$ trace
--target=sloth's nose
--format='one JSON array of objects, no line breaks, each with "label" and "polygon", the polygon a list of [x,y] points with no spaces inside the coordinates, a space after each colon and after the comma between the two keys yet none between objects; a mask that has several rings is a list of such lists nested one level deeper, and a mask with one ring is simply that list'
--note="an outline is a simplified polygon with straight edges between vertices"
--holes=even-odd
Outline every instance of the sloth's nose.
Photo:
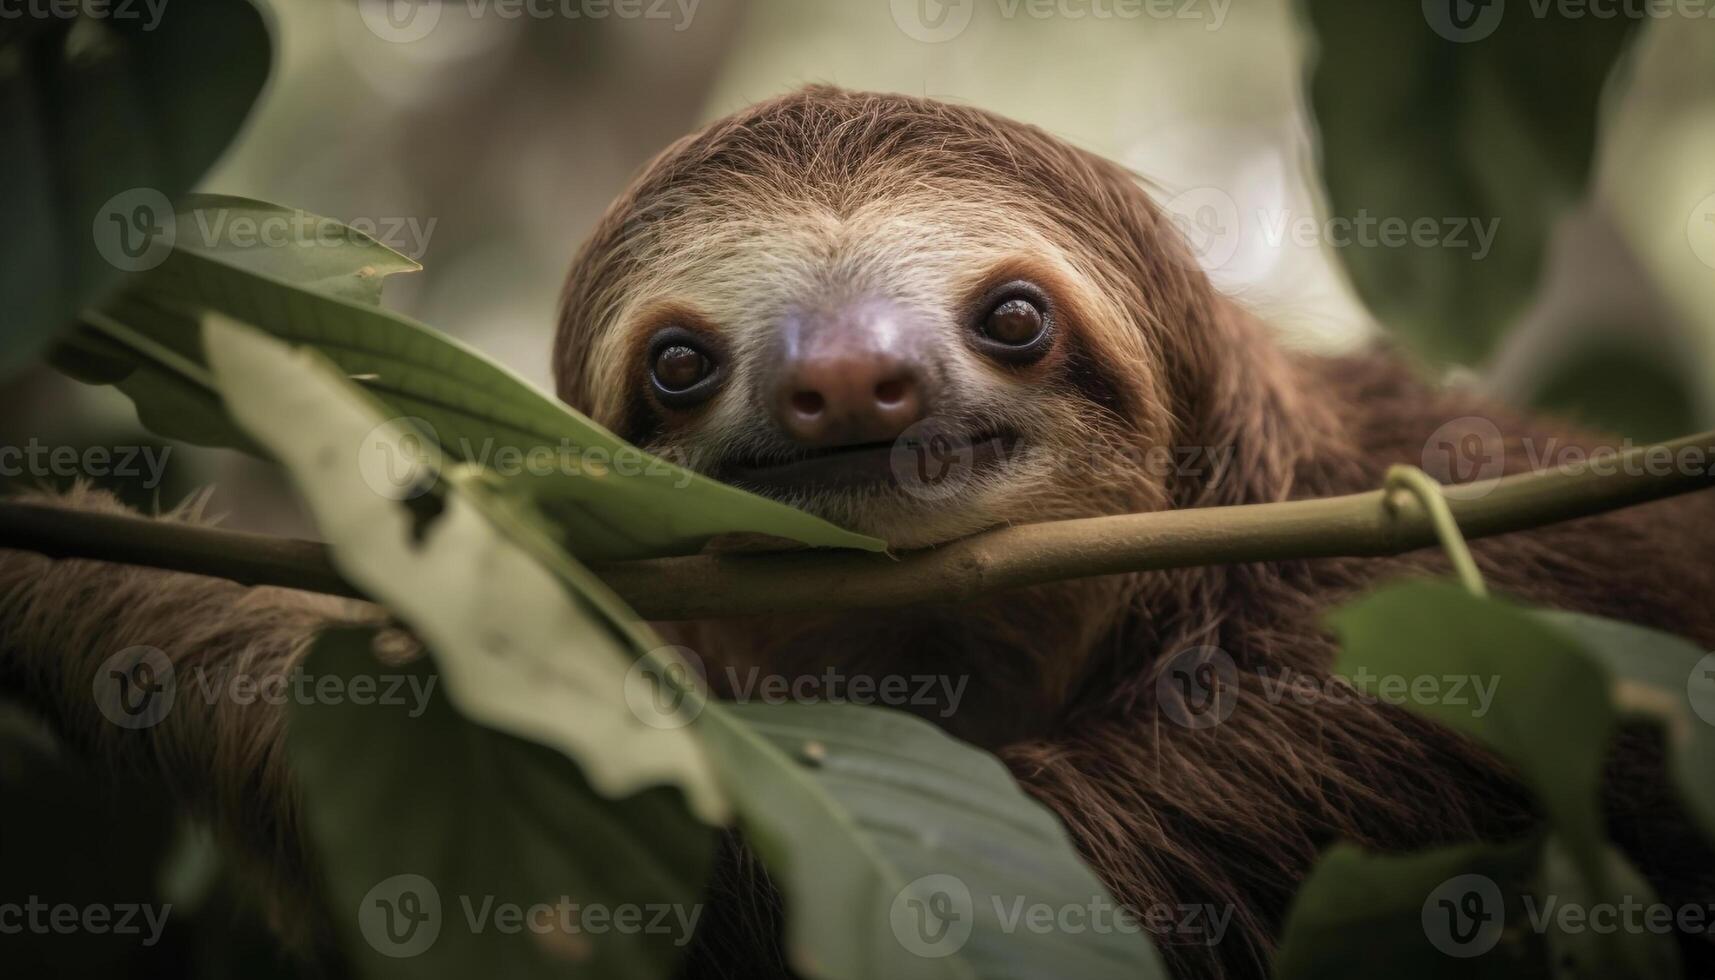
[{"label": "sloth's nose", "polygon": [[789,317],[782,329],[781,361],[774,397],[774,412],[783,432],[802,445],[819,448],[890,441],[923,416],[927,407],[924,374],[918,349],[922,333],[892,305],[871,303],[828,314]]}]

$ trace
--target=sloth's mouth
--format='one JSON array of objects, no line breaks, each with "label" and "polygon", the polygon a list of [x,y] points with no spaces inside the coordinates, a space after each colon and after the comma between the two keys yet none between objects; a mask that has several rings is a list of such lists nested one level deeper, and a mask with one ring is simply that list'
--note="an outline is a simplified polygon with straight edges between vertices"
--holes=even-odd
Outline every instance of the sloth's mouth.
[{"label": "sloth's mouth", "polygon": [[786,459],[734,459],[722,464],[717,473],[718,479],[755,492],[776,496],[815,491],[873,489],[891,487],[937,495],[952,493],[974,473],[1003,463],[1012,453],[1019,441],[1015,432],[1004,430],[969,435],[954,433],[845,446],[803,452]]}]

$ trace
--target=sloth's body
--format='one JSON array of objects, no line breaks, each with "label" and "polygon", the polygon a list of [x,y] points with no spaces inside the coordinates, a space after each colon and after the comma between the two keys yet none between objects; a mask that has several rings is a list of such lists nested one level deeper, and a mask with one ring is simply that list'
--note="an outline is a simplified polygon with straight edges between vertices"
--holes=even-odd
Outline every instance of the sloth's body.
[{"label": "sloth's body", "polygon": [[[909,548],[1004,524],[1107,513],[1282,500],[1376,488],[1390,463],[1422,464],[1430,437],[1449,422],[1502,431],[1508,471],[1580,439],[1462,395],[1431,390],[1384,356],[1321,360],[1284,353],[1260,323],[1212,289],[1178,237],[1127,172],[1028,127],[930,101],[812,89],[745,111],[669,148],[614,205],[572,268],[553,362],[562,398],[637,442]],[[1532,822],[1528,797],[1487,754],[1401,708],[1340,699],[1265,698],[1262,676],[1325,680],[1334,649],[1318,618],[1332,604],[1390,577],[1441,567],[1429,552],[1395,560],[1286,562],[1109,577],[1035,589],[954,607],[679,625],[680,637],[712,665],[755,666],[774,674],[940,674],[970,681],[957,712],[927,716],[1000,753],[1029,792],[1056,811],[1116,897],[1138,908],[1186,904],[1230,907],[1233,921],[1218,946],[1166,934],[1156,940],[1182,975],[1262,975],[1288,901],[1323,847],[1342,839],[1393,852],[1464,839],[1514,837]],[[86,701],[94,665],[120,647],[149,642],[184,660],[283,671],[328,614],[299,596],[165,573],[10,555],[0,562],[0,681],[23,690],[91,751],[164,770],[265,860],[282,891],[308,882],[279,756],[279,718],[254,708],[199,718],[180,711],[146,736],[103,728]],[[1653,625],[1715,647],[1715,615],[1708,611],[1711,500],[1700,496],[1475,543],[1490,586],[1520,599]],[[1659,778],[1654,744],[1628,736],[1611,766],[1611,832],[1671,902],[1715,896],[1715,872]],[[877,447],[928,424],[972,439],[971,472],[953,496],[914,492],[877,468]],[[1238,696],[1228,720],[1211,728],[1178,724],[1160,677],[1181,650],[1216,646],[1235,662]],[[749,925],[718,918],[700,939],[692,970],[766,976],[776,965]]]}]

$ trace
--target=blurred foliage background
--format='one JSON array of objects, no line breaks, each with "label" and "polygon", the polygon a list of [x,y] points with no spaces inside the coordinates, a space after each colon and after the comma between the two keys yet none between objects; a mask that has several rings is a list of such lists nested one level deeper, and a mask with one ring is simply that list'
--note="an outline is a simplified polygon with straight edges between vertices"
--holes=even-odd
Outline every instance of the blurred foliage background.
[{"label": "blurred foliage background", "polygon": [[[1341,269],[1354,258],[1324,236],[1281,241],[1280,223],[1324,215],[1314,129],[1306,107],[1305,64],[1318,53],[1289,0],[1177,0],[1143,5],[1139,17],[1096,16],[1112,3],[1071,0],[1050,8],[995,0],[704,0],[663,5],[664,17],[509,17],[448,1],[428,34],[402,43],[370,28],[350,0],[292,0],[274,5],[278,51],[273,79],[235,145],[199,187],[298,206],[364,229],[425,263],[426,271],[390,280],[387,303],[492,354],[545,388],[556,298],[573,249],[632,173],[674,137],[740,106],[814,81],[963,101],[1028,121],[1136,169],[1166,202],[1217,203],[1220,246],[1205,256],[1217,283],[1261,312],[1292,346],[1333,353],[1394,338],[1421,357],[1426,369],[1515,403],[1541,405],[1640,439],[1715,425],[1715,20],[1645,22],[1602,102],[1592,189],[1552,229],[1540,281],[1509,284],[1524,299],[1502,317],[1458,317],[1460,299],[1489,310],[1489,297],[1460,292],[1442,309],[1391,334],[1375,326]],[[53,963],[59,971],[173,975],[261,975],[278,962],[201,839],[160,812],[97,791],[55,747],[25,729],[1,731],[0,786],[26,787],[41,805],[0,809],[0,859],[14,890],[52,881],[55,893],[121,901],[168,894],[180,903],[166,941],[152,952],[78,937],[38,937],[34,953],[12,943],[7,965]],[[158,446],[116,390],[80,386],[42,367],[0,380],[0,446]],[[212,484],[212,510],[242,529],[314,534],[278,473],[238,455],[174,446],[163,484],[105,480],[140,506],[167,505]],[[1404,145],[1444,119],[1457,93],[1406,102],[1374,120],[1372,185],[1387,189],[1418,178]],[[69,480],[27,474],[0,478],[11,487]],[[1395,54],[1377,47],[1371,67],[1380,80]],[[1364,68],[1341,84],[1363,95]]]}]

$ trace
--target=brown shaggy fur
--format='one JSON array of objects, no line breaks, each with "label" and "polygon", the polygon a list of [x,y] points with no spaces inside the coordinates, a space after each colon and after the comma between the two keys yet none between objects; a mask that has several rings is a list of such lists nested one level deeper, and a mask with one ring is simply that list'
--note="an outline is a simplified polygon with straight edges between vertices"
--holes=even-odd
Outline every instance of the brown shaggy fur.
[{"label": "brown shaggy fur", "polygon": [[[998,373],[949,348],[944,374],[973,418],[1002,414],[1024,433],[1026,480],[999,478],[936,510],[898,501],[797,500],[869,531],[952,535],[978,526],[1118,511],[1273,501],[1374,489],[1391,463],[1422,464],[1429,435],[1449,420],[1480,415],[1506,434],[1506,469],[1519,472],[1549,437],[1588,447],[1598,440],[1423,384],[1390,356],[1315,359],[1282,352],[1261,323],[1211,288],[1173,229],[1130,174],[1030,127],[933,101],[813,88],[752,108],[669,147],[613,206],[573,266],[553,360],[562,398],[655,450],[729,449],[751,436],[756,404],[741,386],[700,418],[660,411],[641,394],[641,336],[664,315],[696,315],[744,357],[762,357],[770,291],[782,268],[813,269],[795,289],[890,285],[946,309],[997,274],[1032,273],[1053,287],[1067,327],[1053,358],[1029,376]],[[778,673],[813,673],[831,662],[852,673],[932,671],[974,678],[968,706],[943,724],[998,751],[1027,790],[1059,814],[1112,893],[1133,907],[1189,902],[1231,907],[1234,923],[1220,945],[1156,937],[1177,976],[1264,976],[1289,899],[1323,848],[1342,839],[1387,852],[1518,835],[1533,819],[1527,794],[1491,757],[1466,741],[1396,706],[1264,698],[1258,672],[1325,678],[1334,649],[1320,618],[1330,606],[1392,577],[1445,570],[1437,553],[1392,559],[1283,562],[1104,577],[949,608],[687,625],[682,637],[713,664],[758,664]],[[264,856],[296,853],[275,715],[182,715],[151,734],[123,733],[88,716],[90,673],[106,652],[145,641],[216,667],[235,658],[273,658],[282,670],[326,613],[293,596],[176,575],[8,554],[0,564],[0,683],[22,688],[90,751],[165,773]],[[1651,625],[1715,647],[1709,550],[1715,502],[1702,495],[1476,543],[1477,559],[1494,590],[1523,600]],[[1610,833],[1671,902],[1715,897],[1715,861],[1680,818],[1649,737],[1627,735],[1610,765]],[[755,868],[746,869],[717,882],[719,924],[700,938],[691,973],[756,977],[776,973]],[[1157,678],[1175,652],[1204,645],[1222,648],[1239,666],[1240,698],[1224,725],[1192,730],[1165,716]],[[1164,446],[1221,449],[1226,466],[1163,474],[1125,465],[1043,467],[1044,451],[1086,459],[1094,445],[1102,454]],[[912,269],[963,266],[969,278],[940,288]],[[1685,948],[1700,970],[1710,965],[1709,943],[1695,938]],[[272,862],[287,877],[303,878],[301,862]],[[889,265],[890,256],[915,248],[919,262]]]},{"label": "brown shaggy fur", "polygon": [[[380,610],[363,603],[275,588],[247,588],[226,580],[97,562],[50,560],[36,554],[2,551],[0,556],[0,693],[17,695],[48,718],[74,747],[118,772],[159,781],[164,791],[207,820],[232,845],[271,902],[272,926],[288,943],[306,948],[331,946],[334,935],[323,916],[304,912],[316,888],[285,763],[283,709],[264,702],[240,705],[229,698],[194,704],[200,686],[224,690],[232,677],[266,678],[287,675],[323,627],[383,621]],[[139,645],[161,650],[173,664],[177,703],[153,728],[127,729],[105,719],[93,694],[107,659]],[[64,496],[30,495],[24,500],[100,512],[129,512],[110,494],[79,486]],[[164,521],[203,521],[200,501],[161,516]]]}]

